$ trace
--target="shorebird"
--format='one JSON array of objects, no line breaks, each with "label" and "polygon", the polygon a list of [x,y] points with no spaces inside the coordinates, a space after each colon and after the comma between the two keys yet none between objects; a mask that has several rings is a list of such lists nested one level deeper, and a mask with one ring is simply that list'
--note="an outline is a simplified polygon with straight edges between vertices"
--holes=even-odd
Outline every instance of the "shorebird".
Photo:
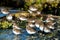
[{"label": "shorebird", "polygon": [[37,11],[37,8],[32,6],[31,6],[28,8],[32,11]]},{"label": "shorebird", "polygon": [[36,14],[37,17],[42,17],[43,15],[42,16],[41,11],[37,11]]},{"label": "shorebird", "polygon": [[1,11],[3,14],[9,14],[9,13],[8,9],[4,8],[2,8]]},{"label": "shorebird", "polygon": [[51,31],[49,28],[45,27],[44,28],[44,32],[46,33],[50,33]]},{"label": "shorebird", "polygon": [[11,21],[13,17],[12,14],[8,14],[10,15],[6,16],[6,19],[10,21],[10,19]]},{"label": "shorebird", "polygon": [[16,23],[13,23],[13,28],[20,29],[22,28],[18,27]]},{"label": "shorebird", "polygon": [[48,22],[47,25],[47,27],[51,29],[55,29],[54,24],[56,24],[52,22]]},{"label": "shorebird", "polygon": [[55,27],[51,25],[46,26],[51,29],[55,29]]},{"label": "shorebird", "polygon": [[35,25],[38,29],[40,27],[40,23],[41,21],[40,20],[36,20]]},{"label": "shorebird", "polygon": [[50,22],[50,19],[48,18],[44,21],[46,22]]},{"label": "shorebird", "polygon": [[31,27],[35,27],[34,23],[30,22],[27,24]]},{"label": "shorebird", "polygon": [[24,16],[22,15],[18,18],[22,21],[24,21],[28,19]]},{"label": "shorebird", "polygon": [[37,28],[39,28],[41,32],[49,33],[50,31],[51,30],[47,28],[42,21],[39,21],[35,24]]},{"label": "shorebird", "polygon": [[47,14],[47,19],[54,20],[55,20],[50,13],[48,16]]},{"label": "shorebird", "polygon": [[36,19],[34,17],[32,18],[28,18],[28,20],[27,21],[31,23],[35,23]]},{"label": "shorebird", "polygon": [[38,29],[40,27],[39,23],[35,23],[35,25]]},{"label": "shorebird", "polygon": [[44,31],[44,26],[45,28],[44,24],[40,24],[42,23],[38,24],[41,25],[39,27],[40,31],[44,32],[42,31]]},{"label": "shorebird", "polygon": [[13,29],[13,33],[16,35],[18,35],[22,33],[21,30],[14,28]]},{"label": "shorebird", "polygon": [[43,22],[40,20],[37,21],[38,25],[39,26],[35,26],[38,27],[40,30],[41,31],[43,32],[44,31],[44,27],[45,27]]},{"label": "shorebird", "polygon": [[41,19],[37,19],[39,20],[36,20],[35,25],[38,29],[42,24],[43,26],[43,23]]},{"label": "shorebird", "polygon": [[18,27],[16,23],[13,23],[13,33],[17,35],[22,33],[21,28]]},{"label": "shorebird", "polygon": [[50,18],[48,18],[43,22],[47,22],[47,23],[51,21]]},{"label": "shorebird", "polygon": [[34,13],[30,10],[27,11],[31,14]]},{"label": "shorebird", "polygon": [[41,11],[37,11],[37,14],[40,15],[41,13]]},{"label": "shorebird", "polygon": [[52,17],[53,16],[49,14],[49,15],[46,16],[45,21],[42,22],[50,22],[56,20]]},{"label": "shorebird", "polygon": [[32,6],[30,6],[28,11],[31,15],[32,14],[38,10],[36,7]]},{"label": "shorebird", "polygon": [[43,31],[44,27],[44,25],[42,21],[41,20],[37,20],[35,23],[35,25],[38,29],[39,28],[40,31]]},{"label": "shorebird", "polygon": [[26,30],[29,35],[30,34],[35,34],[36,33],[36,29],[35,31],[31,26],[30,28],[28,24],[26,27]]}]

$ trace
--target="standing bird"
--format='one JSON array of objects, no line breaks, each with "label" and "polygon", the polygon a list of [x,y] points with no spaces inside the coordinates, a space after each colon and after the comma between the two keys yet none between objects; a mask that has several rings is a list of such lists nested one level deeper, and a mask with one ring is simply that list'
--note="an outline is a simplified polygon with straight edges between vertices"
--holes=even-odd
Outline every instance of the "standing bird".
[{"label": "standing bird", "polygon": [[35,34],[36,32],[36,30],[35,30],[31,27],[28,25],[27,24],[26,29],[27,33],[30,34]]},{"label": "standing bird", "polygon": [[31,27],[35,27],[34,23],[29,22],[28,25]]},{"label": "standing bird", "polygon": [[46,33],[50,33],[51,31],[49,28],[45,27],[44,28],[44,32]]},{"label": "standing bird", "polygon": [[47,14],[47,19],[54,20],[55,20],[50,13],[48,16]]},{"label": "standing bird", "polygon": [[21,34],[21,30],[14,28],[13,27],[13,32],[16,36],[17,35]]},{"label": "standing bird", "polygon": [[28,21],[30,23],[35,23],[36,21],[37,20],[33,17],[34,18],[28,18],[27,22]]},{"label": "standing bird", "polygon": [[18,27],[16,23],[13,23],[13,33],[17,35],[22,33],[21,28]]},{"label": "standing bird", "polygon": [[56,20],[52,17],[53,16],[49,14],[48,16],[47,14],[47,19],[46,17],[45,22],[48,22]]},{"label": "standing bird", "polygon": [[40,24],[41,20],[36,20],[35,25],[38,29],[40,26]]},{"label": "standing bird", "polygon": [[24,21],[28,19],[26,18],[30,15],[28,13],[23,11],[23,12],[20,13],[18,18],[22,21]]},{"label": "standing bird", "polygon": [[37,11],[37,8],[33,6],[30,6],[28,12],[31,14],[36,11]]},{"label": "standing bird", "polygon": [[2,8],[1,11],[3,14],[9,14],[9,10],[5,8]]},{"label": "standing bird", "polygon": [[12,14],[8,14],[10,15],[6,16],[6,19],[9,21],[11,21],[13,17]]},{"label": "standing bird", "polygon": [[37,8],[33,6],[31,6],[28,8],[32,11],[37,11]]},{"label": "standing bird", "polygon": [[23,16],[21,16],[18,18],[22,21],[27,20],[27,18]]},{"label": "standing bird", "polygon": [[55,24],[57,23],[49,22],[47,23],[47,27],[51,29],[55,29],[54,24]]},{"label": "standing bird", "polygon": [[39,26],[40,31],[44,32],[42,31],[44,31],[44,27],[45,27],[43,23],[40,23]]}]

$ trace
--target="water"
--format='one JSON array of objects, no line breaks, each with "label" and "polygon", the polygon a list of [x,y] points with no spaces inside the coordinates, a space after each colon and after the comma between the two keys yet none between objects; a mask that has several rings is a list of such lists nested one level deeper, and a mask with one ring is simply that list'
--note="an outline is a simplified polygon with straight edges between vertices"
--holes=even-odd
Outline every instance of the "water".
[{"label": "water", "polygon": [[[19,35],[17,35],[13,34],[12,29],[6,29],[4,30],[0,29],[0,40],[54,40],[57,39],[60,40],[60,18],[58,22],[59,22],[59,25],[58,30],[59,28],[58,32],[57,30],[54,32],[52,33],[55,34],[56,32],[56,35],[51,37],[50,39],[48,36],[43,36],[39,34],[38,33],[32,36],[28,34],[27,34],[26,30],[23,30],[23,33]],[[10,13],[15,13],[19,11],[20,10],[10,10]],[[0,13],[0,17],[7,16],[4,14]],[[36,30],[37,30],[37,29],[36,28]],[[38,31],[39,31],[39,30],[38,29]],[[54,38],[55,38],[55,39],[54,39]]]},{"label": "water", "polygon": [[19,35],[17,35],[13,34],[12,29],[7,29],[5,30],[0,30],[0,40],[40,40],[40,37],[39,39],[38,35],[31,36],[27,34],[27,33],[24,29],[24,33],[23,33]]},{"label": "water", "polygon": [[58,35],[52,36],[50,39],[48,36],[44,36],[37,34],[33,35],[29,35],[26,31],[27,30],[23,30],[22,29],[23,33],[19,35],[15,35],[12,31],[12,29],[3,29],[5,30],[0,29],[0,40],[55,40],[55,39],[59,40],[60,38],[60,31],[56,34]]}]

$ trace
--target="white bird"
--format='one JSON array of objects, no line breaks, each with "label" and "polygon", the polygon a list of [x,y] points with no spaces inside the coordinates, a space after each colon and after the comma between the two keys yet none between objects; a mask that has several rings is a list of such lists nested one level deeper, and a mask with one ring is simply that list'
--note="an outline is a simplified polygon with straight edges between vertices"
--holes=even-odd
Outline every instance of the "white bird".
[{"label": "white bird", "polygon": [[16,35],[23,33],[21,32],[21,28],[19,28],[16,24],[15,22],[13,25],[13,33]]},{"label": "white bird", "polygon": [[28,19],[21,17],[19,19],[23,21]]},{"label": "white bird", "polygon": [[31,18],[31,19],[26,20],[31,23],[35,23],[36,19]]},{"label": "white bird", "polygon": [[54,15],[49,14],[48,16],[47,14],[47,19],[54,20],[55,20],[52,16]]},{"label": "white bird", "polygon": [[13,32],[16,36],[17,35],[21,34],[21,30],[14,28],[13,27]]},{"label": "white bird", "polygon": [[54,24],[56,24],[52,22],[48,22],[47,25],[47,27],[51,29],[55,29]]},{"label": "white bird", "polygon": [[52,20],[56,20],[54,18],[50,18]]},{"label": "white bird", "polygon": [[31,14],[34,13],[30,10],[27,11]]},{"label": "white bird", "polygon": [[28,23],[28,24],[30,27],[34,27],[36,26],[32,23]]},{"label": "white bird", "polygon": [[55,27],[50,25],[48,25],[48,28],[53,29],[55,29]]},{"label": "white bird", "polygon": [[39,11],[37,11],[37,14],[41,14],[41,12]]},{"label": "white bird", "polygon": [[39,27],[40,30],[43,31],[45,26],[43,22],[40,22]]},{"label": "white bird", "polygon": [[22,21],[27,20],[27,18],[23,16],[21,16],[18,18]]},{"label": "white bird", "polygon": [[36,32],[37,31],[32,28],[28,26],[26,26],[26,30],[28,34],[35,34]]},{"label": "white bird", "polygon": [[42,31],[44,30],[44,26],[40,25],[39,29]]},{"label": "white bird", "polygon": [[52,31],[46,27],[44,27],[44,32],[46,33],[50,33]]},{"label": "white bird", "polygon": [[13,23],[13,28],[20,29],[22,28],[18,27],[16,23]]},{"label": "white bird", "polygon": [[11,19],[12,21],[12,17],[13,18],[11,14],[7,16],[6,19],[10,21]]},{"label": "white bird", "polygon": [[38,29],[40,26],[40,24],[42,24],[41,20],[36,20],[35,25]]},{"label": "white bird", "polygon": [[37,23],[35,23],[35,26],[38,28],[41,26]]},{"label": "white bird", "polygon": [[37,11],[37,8],[31,6],[28,8],[32,11]]},{"label": "white bird", "polygon": [[36,21],[34,20],[30,20],[30,22],[34,23]]},{"label": "white bird", "polygon": [[9,11],[7,9],[3,8],[2,10],[1,8],[1,12],[4,14],[9,14]]}]

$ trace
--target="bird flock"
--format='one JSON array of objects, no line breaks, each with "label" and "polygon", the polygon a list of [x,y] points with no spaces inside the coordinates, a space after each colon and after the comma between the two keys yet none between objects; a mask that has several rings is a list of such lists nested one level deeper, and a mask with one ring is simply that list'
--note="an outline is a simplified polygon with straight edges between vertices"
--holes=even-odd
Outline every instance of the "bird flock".
[{"label": "bird flock", "polygon": [[[37,34],[35,33],[39,32],[47,34],[53,32],[52,30],[55,30],[55,26],[56,22],[55,20],[56,16],[55,18],[52,14],[46,14],[48,15],[44,14],[41,14],[41,11],[38,11],[38,9],[32,6],[30,6],[28,10],[29,11],[23,11],[13,14],[9,14],[9,13],[8,10],[4,9],[3,9],[0,11],[4,14],[8,14],[6,17],[6,20],[11,21],[12,21],[13,27],[13,33],[17,35],[23,33],[22,30],[22,28],[21,28],[16,24],[14,20],[16,19],[20,21],[20,22],[25,21],[27,21],[26,28],[25,28],[28,34]],[[15,17],[15,18],[14,19],[14,17]]]}]

